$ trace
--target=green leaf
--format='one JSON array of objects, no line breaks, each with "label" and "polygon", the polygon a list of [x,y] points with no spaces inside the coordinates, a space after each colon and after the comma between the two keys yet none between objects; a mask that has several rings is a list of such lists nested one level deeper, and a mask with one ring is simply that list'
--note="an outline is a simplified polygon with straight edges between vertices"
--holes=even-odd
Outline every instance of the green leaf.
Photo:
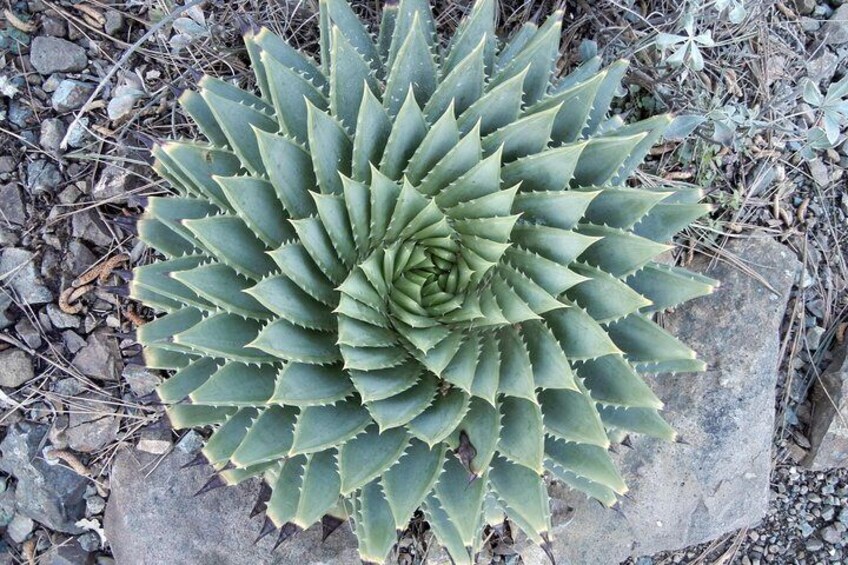
[{"label": "green leaf", "polygon": [[247,292],[270,311],[287,321],[307,329],[327,331],[335,330],[336,320],[328,306],[314,299],[286,276],[267,277],[251,288]]},{"label": "green leaf", "polygon": [[247,363],[253,363],[274,362],[276,359],[251,346],[251,342],[256,338],[260,328],[259,323],[254,320],[245,319],[235,314],[221,313],[207,318],[188,329],[179,333],[174,336],[174,342],[215,357],[219,357]]},{"label": "green leaf", "polygon": [[592,401],[583,393],[570,390],[556,390],[551,389],[540,392],[539,397],[546,431],[555,437],[569,441],[599,446],[605,449],[609,447],[609,441],[597,409]]},{"label": "green leaf", "polygon": [[500,356],[500,377],[499,392],[509,396],[526,399],[532,402],[536,403],[534,378],[529,355],[526,346],[517,330],[512,326],[506,326],[499,331],[498,336]]},{"label": "green leaf", "polygon": [[436,89],[438,83],[436,65],[430,50],[432,39],[425,27],[426,23],[422,20],[418,11],[413,17],[409,33],[404,36],[403,42],[394,58],[390,57],[388,72],[384,94],[384,104],[390,116],[396,116],[408,92],[413,92],[419,106],[423,107]]},{"label": "green leaf", "polygon": [[230,146],[241,161],[253,174],[265,174],[265,166],[259,152],[255,131],[261,131],[273,133],[279,129],[276,121],[263,112],[240,102],[235,102],[217,95],[207,90],[202,90],[201,94],[211,110],[222,130],[230,142]]},{"label": "green leaf", "polygon": [[501,401],[500,407],[501,419],[501,429],[498,450],[501,455],[507,458],[512,462],[522,465],[534,471],[537,475],[541,475],[543,468],[543,443],[544,431],[540,406],[535,399],[529,400],[506,396]]},{"label": "green leaf", "polygon": [[670,196],[671,192],[666,192],[620,187],[616,188],[605,188],[597,192],[593,192],[595,196],[586,211],[586,219],[592,223],[626,230],[631,228],[661,201]]},{"label": "green leaf", "polygon": [[287,67],[302,74],[320,88],[325,90],[326,84],[326,78],[312,60],[296,49],[292,47],[278,36],[264,27],[254,36],[254,40],[262,50]]},{"label": "green leaf", "polygon": [[493,333],[488,333],[483,337],[480,355],[471,390],[473,395],[484,399],[494,406],[500,380],[501,364],[498,341]]},{"label": "green leaf", "polygon": [[264,327],[258,334],[250,345],[277,358],[304,363],[321,365],[334,363],[341,360],[341,356],[333,334],[304,328],[293,324],[282,318]]},{"label": "green leaf", "polygon": [[235,216],[221,215],[207,218],[184,220],[183,224],[194,234],[211,255],[243,275],[255,280],[259,280],[274,270],[274,262],[267,256],[265,246],[242,220]]},{"label": "green leaf", "polygon": [[238,447],[258,413],[256,408],[250,407],[241,409],[215,430],[201,451],[211,465],[217,465],[226,463]]},{"label": "green leaf", "polygon": [[416,368],[414,362],[408,362],[397,366],[369,371],[350,370],[349,374],[357,391],[364,402],[369,402],[389,398],[411,388],[419,379],[421,372],[421,368]]},{"label": "green leaf", "polygon": [[552,131],[552,139],[558,144],[570,143],[582,138],[582,132],[588,121],[598,92],[605,77],[605,71],[569,88],[558,92],[540,101],[526,112],[533,113],[555,106],[559,106],[560,110],[555,119]]},{"label": "green leaf", "polygon": [[303,408],[297,420],[292,447],[289,455],[305,454],[340,446],[364,430],[371,420],[368,411],[360,403],[358,398],[354,397],[332,405],[320,406],[310,406]]},{"label": "green leaf", "polygon": [[441,117],[430,128],[411,158],[405,172],[409,180],[414,184],[418,184],[436,164],[441,159],[458,144],[460,137],[452,105],[442,112]]},{"label": "green leaf", "polygon": [[315,176],[319,187],[324,194],[340,194],[344,191],[339,173],[350,176],[351,172],[352,144],[346,133],[335,119],[310,103],[307,104],[308,136]]},{"label": "green leaf", "polygon": [[[371,93],[380,91],[372,69],[366,61],[357,50],[345,37],[344,33],[339,28],[334,26],[332,30],[331,41],[332,45],[330,81],[330,108],[333,114],[338,117],[344,127],[353,134],[357,125],[358,110],[363,102],[364,91],[368,89]],[[368,43],[373,51],[373,43],[369,38]]]},{"label": "green leaf", "polygon": [[408,426],[409,431],[416,437],[431,446],[438,444],[450,435],[465,415],[469,405],[469,397],[464,391],[454,388],[445,394],[437,395],[435,401],[421,414],[412,420]]},{"label": "green leaf", "polygon": [[610,355],[581,363],[577,369],[577,373],[591,393],[593,399],[604,404],[631,407],[643,407],[659,409],[663,407],[662,403],[622,355]]},{"label": "green leaf", "polygon": [[650,264],[627,278],[627,284],[636,291],[651,301],[652,305],[642,310],[647,312],[658,311],[673,307],[695,298],[711,294],[717,286],[716,281],[684,269],[658,264]]},{"label": "green leaf", "polygon": [[425,137],[427,132],[427,124],[418,104],[415,100],[412,89],[409,89],[398,111],[391,114],[396,116],[384,150],[379,168],[381,173],[395,181],[400,179],[410,159]]},{"label": "green leaf", "polygon": [[524,92],[523,101],[526,106],[533,104],[544,96],[550,84],[555,63],[558,56],[563,14],[562,10],[558,10],[550,15],[542,26],[524,46],[516,53],[511,53],[508,58],[503,50],[498,63],[506,61],[502,68],[496,72],[490,83],[489,89],[522,72],[529,66],[529,71],[524,81]]},{"label": "green leaf", "polygon": [[[326,110],[328,106],[327,100],[321,91],[306,78],[296,71],[281,63],[268,53],[264,53],[262,57],[263,65],[267,68],[270,91],[274,105],[276,118],[279,123],[280,130],[300,143],[308,143],[307,102],[322,110]],[[270,165],[266,159],[266,168]],[[265,130],[271,132],[277,130]]]},{"label": "green leaf", "polygon": [[246,435],[232,456],[232,460],[236,465],[244,467],[283,458],[291,448],[293,437],[293,431],[297,416],[297,408],[272,405],[265,409],[252,424]]},{"label": "green leaf", "polygon": [[[476,545],[478,536],[483,526],[482,521],[482,505],[486,490],[486,480],[475,480],[469,484],[467,471],[457,459],[449,456],[445,460],[444,469],[435,486],[434,492],[441,508],[447,516],[450,522],[456,529],[463,546],[470,548]],[[434,528],[438,536],[438,529]]]},{"label": "green leaf", "polygon": [[365,432],[349,441],[341,448],[339,458],[339,470],[341,478],[341,492],[346,495],[363,486],[385,472],[396,463],[409,444],[409,435],[404,428],[396,428],[380,433],[376,425],[371,425],[366,428]]},{"label": "green leaf", "polygon": [[605,426],[609,428],[616,428],[631,432],[639,433],[669,441],[676,441],[677,433],[665,422],[656,409],[648,408],[628,408],[609,406],[599,406],[599,412]]},{"label": "green leaf", "polygon": [[562,468],[584,478],[603,485],[619,494],[625,494],[628,490],[623,478],[616,468],[609,454],[608,450],[597,446],[567,442],[548,437],[545,441],[545,455]]},{"label": "green leaf", "polygon": [[433,402],[437,387],[436,377],[426,372],[421,379],[412,387],[392,397],[367,403],[368,412],[382,431],[404,425],[420,414]]},{"label": "green leaf", "polygon": [[480,342],[478,334],[472,333],[463,343],[448,365],[441,374],[441,378],[465,391],[470,393],[478,362],[480,350]]},{"label": "green leaf", "polygon": [[540,478],[539,474],[526,467],[511,463],[505,459],[498,457],[493,461],[490,476],[491,483],[497,496],[505,505],[509,519],[513,521],[536,543],[544,543],[544,536],[551,528],[550,502],[543,482]]},{"label": "green leaf", "polygon": [[161,345],[170,341],[177,334],[191,328],[203,320],[203,315],[198,309],[191,307],[186,307],[144,324],[137,329],[137,337],[139,342],[145,345]]},{"label": "green leaf", "polygon": [[380,61],[374,41],[348,3],[343,0],[319,0],[320,22],[321,58],[325,72],[331,72],[334,67],[347,62],[347,59],[338,59],[334,34],[342,35],[351,44],[351,48],[362,54],[369,63],[376,63]]},{"label": "green leaf", "polygon": [[460,115],[459,124],[462,133],[470,132],[478,123],[481,135],[487,135],[513,122],[517,119],[521,109],[523,92],[523,83],[529,69],[529,65],[523,71],[486,92],[466,110]]},{"label": "green leaf", "polygon": [[458,116],[480,98],[483,92],[485,73],[485,55],[487,48],[491,46],[491,41],[485,38],[481,38],[470,54],[459,62],[457,66],[444,77],[427,103],[424,109],[425,114],[431,123],[449,109]]},{"label": "green leaf", "polygon": [[504,256],[509,265],[546,290],[552,296],[558,296],[567,289],[586,279],[572,271],[566,266],[554,260],[548,259],[534,252],[516,247],[512,247],[506,251]]},{"label": "green leaf", "polygon": [[254,233],[269,247],[277,247],[284,241],[292,239],[295,235],[290,225],[284,221],[286,214],[273,186],[268,182],[249,176],[241,177],[215,177],[235,211]]},{"label": "green leaf", "polygon": [[634,228],[634,234],[659,242],[666,242],[683,229],[712,210],[712,206],[708,204],[667,204],[663,203],[654,207]]},{"label": "green leaf", "polygon": [[166,414],[171,426],[175,429],[184,429],[193,428],[211,425],[222,424],[238,410],[236,407],[216,407],[200,405],[177,404],[166,407]]},{"label": "green leaf", "polygon": [[435,23],[430,8],[430,4],[425,0],[400,0],[393,26],[386,67],[390,68],[397,64],[396,59],[407,38],[414,29],[416,18],[421,24],[425,38],[429,46],[433,46],[436,40],[436,35]]},{"label": "green leaf", "polygon": [[547,389],[564,389],[577,390],[570,364],[559,343],[548,327],[542,321],[529,321],[521,325],[521,334],[528,350],[533,371],[533,377],[536,388]]},{"label": "green leaf", "polygon": [[350,221],[345,203],[344,195],[328,195],[313,193],[321,222],[331,241],[336,254],[345,264],[350,265],[355,261],[357,254]]},{"label": "green leaf", "polygon": [[356,128],[356,134],[353,141],[352,158],[352,177],[359,182],[369,182],[371,175],[371,166],[379,164],[392,128],[392,123],[379,101],[370,89],[364,87],[362,98],[357,117]]},{"label": "green leaf", "polygon": [[405,453],[400,457],[399,461],[384,473],[381,480],[386,499],[394,519],[395,527],[399,530],[405,528],[409,520],[421,501],[433,487],[440,474],[445,456],[445,445],[441,444],[431,448],[424,443],[413,438],[409,443]]},{"label": "green leaf", "polygon": [[[457,427],[451,442],[455,447],[454,451],[467,468],[468,472],[476,477],[480,477],[486,473],[498,447],[500,430],[500,412],[494,406],[480,398],[471,398],[469,409],[463,420]],[[463,432],[467,438],[471,449],[468,461],[463,461],[465,447],[460,436]]]},{"label": "green leaf", "polygon": [[559,108],[555,107],[535,114],[525,116],[489,134],[483,138],[483,149],[486,154],[491,154],[502,145],[503,159],[505,163],[523,157],[541,152],[548,144],[550,140],[551,129]]},{"label": "green leaf", "polygon": [[240,363],[229,362],[219,369],[199,387],[192,392],[189,396],[193,403],[220,406],[232,405],[239,406],[253,406],[265,404],[273,395],[275,378],[277,371],[272,365],[250,366]]},{"label": "green leaf", "polygon": [[620,353],[619,349],[599,324],[583,310],[577,307],[564,308],[546,313],[544,319],[559,342],[565,355],[572,360],[579,360],[592,359],[614,353]]},{"label": "green leaf", "polygon": [[[574,170],[586,144],[581,142],[549,149],[518,159],[504,166],[501,173],[505,187],[521,183],[520,189],[522,193],[517,198],[516,205],[522,203],[522,207],[515,210],[526,211],[536,215],[551,225],[560,225],[570,228],[576,225],[594,195],[590,192],[578,192],[566,191],[573,176]],[[558,207],[560,212],[565,212],[565,216],[559,219],[552,213],[545,214],[545,209],[540,206],[547,204]]]},{"label": "green leaf", "polygon": [[202,144],[171,141],[154,150],[154,154],[158,160],[166,166],[176,180],[176,186],[183,186],[196,196],[204,197],[222,209],[229,210],[229,203],[220,187],[214,180],[213,176],[232,176],[238,174],[242,168],[242,164],[237,155],[229,151]]},{"label": "green leaf", "polygon": [[590,136],[594,134],[601,123],[607,114],[611,103],[629,66],[629,61],[625,60],[619,60],[607,67],[604,77],[604,80],[595,97],[594,102],[593,109],[588,120],[585,133]]},{"label": "green leaf", "polygon": [[370,233],[370,188],[364,184],[343,176],[343,198],[348,214],[353,239],[355,243],[357,254],[364,254],[368,249]]},{"label": "green leaf", "polygon": [[267,504],[266,516],[271,519],[275,526],[281,527],[293,520],[297,512],[303,473],[306,460],[304,455],[285,459],[273,487],[271,496]]},{"label": "green leaf", "polygon": [[329,365],[325,366],[295,362],[287,364],[280,373],[276,381],[276,387],[269,402],[285,405],[301,406],[322,405],[334,403],[346,397],[355,390],[348,374],[338,365]]},{"label": "green leaf", "polygon": [[297,243],[285,244],[270,252],[269,256],[273,259],[284,275],[294,282],[305,292],[317,300],[329,306],[335,306],[338,302],[338,295],[332,283],[312,259],[304,246]]},{"label": "green leaf", "polygon": [[616,176],[622,168],[628,156],[642,140],[646,134],[637,134],[624,137],[599,137],[589,138],[575,168],[572,184],[578,186],[603,186]]},{"label": "green leaf", "polygon": [[348,269],[342,262],[324,225],[318,217],[309,217],[291,221],[302,245],[306,250],[313,261],[326,276],[330,280],[337,284],[341,282],[347,274]]},{"label": "green leaf", "polygon": [[336,452],[333,448],[324,451],[308,455],[307,460],[303,473],[301,490],[296,514],[292,521],[305,530],[318,521],[329,510],[337,505],[340,492],[340,480],[339,473],[336,468]]},{"label": "green leaf", "polygon": [[650,305],[650,301],[632,289],[622,281],[598,269],[577,263],[572,265],[572,270],[590,279],[576,285],[567,291],[568,298],[584,309],[594,319],[602,323],[613,321],[638,311]]},{"label": "green leaf", "polygon": [[401,348],[396,346],[384,347],[351,347],[342,345],[341,348],[342,355],[345,362],[345,368],[354,371],[373,371],[397,367],[403,363],[410,356]]},{"label": "green leaf", "polygon": [[512,242],[527,250],[536,253],[561,265],[566,266],[576,259],[598,240],[597,236],[551,227],[520,222],[515,227],[512,234]]},{"label": "green leaf", "polygon": [[[451,200],[443,197],[440,202],[447,202],[443,208],[453,206],[463,199],[470,199],[467,185],[462,189],[461,184],[472,177],[471,171],[481,160],[482,150],[479,129],[475,127],[462,138],[426,175],[417,188],[420,192],[431,196],[442,190],[440,196],[448,192],[457,192],[457,199]],[[500,157],[499,153],[491,157],[492,161]]]},{"label": "green leaf", "polygon": [[671,334],[643,316],[635,314],[608,325],[609,335],[616,344],[626,355],[630,361],[649,363],[655,362],[693,359],[697,357],[692,350]]},{"label": "green leaf", "polygon": [[473,55],[482,40],[484,44],[484,59],[487,71],[491,71],[496,46],[495,41],[496,2],[492,0],[481,0],[474,3],[469,14],[462,21],[452,38],[448,49],[448,53],[441,66],[442,72],[446,76],[459,67],[460,63]]},{"label": "green leaf", "polygon": [[270,312],[245,291],[253,284],[250,280],[239,275],[236,271],[225,265],[217,263],[213,263],[173,273],[172,277],[191,288],[195,292],[206,300],[227,312],[241,315],[248,318],[263,319],[270,317]]},{"label": "green leaf", "polygon": [[372,481],[351,498],[353,509],[352,515],[359,549],[360,558],[367,563],[383,563],[398,539],[393,524],[391,508],[382,492],[378,481]]},{"label": "green leaf", "polygon": [[157,394],[163,403],[170,404],[175,404],[183,400],[194,390],[203,384],[218,368],[218,362],[214,359],[203,357],[180,369],[160,384],[156,390]]},{"label": "green leaf", "polygon": [[317,183],[312,167],[311,155],[292,140],[284,136],[268,134],[261,132],[257,132],[258,146],[267,170],[268,176],[279,198],[291,218],[298,219],[313,215],[316,211],[315,203],[310,193]]},{"label": "green leaf", "polygon": [[614,506],[618,499],[615,492],[611,489],[603,485],[596,483],[567,470],[555,463],[551,458],[546,461],[546,467],[552,474],[555,477],[573,489],[577,490],[584,493],[588,496],[596,499],[608,508]]},{"label": "green leaf", "polygon": [[208,105],[198,92],[190,90],[186,90],[179,96],[178,101],[180,105],[196,124],[201,132],[209,141],[213,145],[221,147],[228,147],[229,141],[218,124],[217,120]]},{"label": "green leaf", "polygon": [[207,311],[213,310],[214,306],[197,294],[190,288],[175,278],[183,270],[192,271],[209,258],[203,255],[193,255],[184,257],[156,262],[136,268],[133,279],[130,283],[131,296],[135,295],[139,287],[152,291],[160,295],[179,302],[183,305],[191,306]]},{"label": "green leaf", "polygon": [[159,220],[151,219],[142,217],[137,224],[139,239],[143,242],[168,258],[176,258],[188,255],[199,253],[201,250],[177,232]]},{"label": "green leaf", "polygon": [[607,227],[588,224],[580,226],[579,232],[589,237],[598,239],[580,255],[579,259],[616,277],[623,277],[643,267],[653,258],[671,249],[671,246],[659,243],[637,236],[625,231]]}]

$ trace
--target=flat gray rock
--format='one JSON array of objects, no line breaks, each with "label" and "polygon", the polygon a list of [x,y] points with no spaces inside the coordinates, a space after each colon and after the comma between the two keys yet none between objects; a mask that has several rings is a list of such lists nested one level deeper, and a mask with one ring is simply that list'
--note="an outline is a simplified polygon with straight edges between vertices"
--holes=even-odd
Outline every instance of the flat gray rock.
[{"label": "flat gray rock", "polygon": [[44,286],[42,280],[37,276],[34,261],[36,256],[31,252],[24,249],[7,247],[0,254],[0,285],[10,287],[23,303],[32,305],[45,303],[53,301],[53,295],[49,289]]},{"label": "flat gray rock", "polygon": [[[619,564],[624,558],[686,547],[759,522],[767,511],[780,328],[790,289],[801,265],[789,250],[770,239],[747,239],[732,243],[726,248],[765,280],[775,292],[739,270],[721,263],[709,269],[705,260],[698,260],[690,268],[719,280],[722,286],[711,296],[700,298],[664,317],[665,327],[693,348],[710,368],[703,374],[663,375],[648,381],[666,405],[665,416],[688,444],[671,444],[643,437],[634,437],[632,449],[621,447],[617,462],[631,489],[618,513],[561,486],[552,487],[554,521],[553,552],[564,563]],[[548,563],[539,549],[529,549],[524,563]]]},{"label": "flat gray rock", "polygon": [[84,49],[75,43],[56,37],[39,36],[34,38],[30,50],[30,61],[37,72],[43,75],[48,75],[55,72],[73,72],[82,71],[89,63]]},{"label": "flat gray rock", "polygon": [[311,565],[359,563],[355,538],[345,523],[322,544],[320,525],[299,534],[272,551],[275,540],[273,534],[253,545],[262,524],[259,516],[250,520],[249,515],[257,496],[258,483],[251,481],[232,488],[219,488],[197,497],[193,496],[204,484],[210,475],[210,469],[204,466],[181,469],[182,465],[192,460],[195,454],[182,452],[179,445],[157,465],[157,456],[133,450],[124,450],[116,456],[111,475],[111,493],[105,514],[104,527],[117,564],[148,565],[174,564],[191,565]]},{"label": "flat gray rock", "polygon": [[18,349],[9,349],[4,351],[0,352],[0,386],[13,388],[17,388],[30,380],[34,377],[33,363],[31,357],[23,351]]},{"label": "flat gray rock", "polygon": [[21,422],[10,427],[0,446],[0,470],[13,476],[17,479],[15,495],[16,512],[32,519],[53,530],[75,534],[83,533],[83,529],[75,525],[77,521],[85,517],[85,502],[83,498],[86,488],[90,484],[88,479],[79,475],[63,464],[50,465],[43,456],[42,449],[47,442],[48,426],[25,422]]},{"label": "flat gray rock", "polygon": [[848,348],[843,348],[837,354],[829,366],[814,383],[812,394],[813,408],[810,429],[808,433],[811,444],[811,449],[802,463],[814,470],[824,470],[833,468],[848,467],[848,414]]},{"label": "flat gray rock", "polygon": [[[704,374],[657,377],[652,385],[666,403],[668,418],[690,445],[671,444],[635,437],[632,450],[623,448],[618,462],[632,489],[619,514],[560,486],[552,487],[554,519],[554,552],[561,563],[615,565],[629,556],[683,547],[759,521],[767,508],[771,439],[780,325],[789,291],[799,266],[792,253],[772,240],[747,240],[728,247],[768,282],[776,294],[754,279],[724,264],[708,270],[704,261],[692,267],[722,281],[720,290],[665,317],[667,327],[696,349],[711,367]],[[104,524],[117,563],[150,564],[167,563],[239,565],[244,564],[280,564],[359,563],[354,539],[346,524],[322,545],[319,531],[314,528],[288,541],[272,554],[272,539],[252,545],[261,522],[247,518],[256,494],[256,484],[215,490],[201,497],[192,497],[210,475],[208,468],[178,469],[192,457],[177,448],[157,466],[152,455],[127,450],[117,456],[111,476],[111,493]],[[532,546],[524,555],[525,563],[548,564],[541,550]]]}]

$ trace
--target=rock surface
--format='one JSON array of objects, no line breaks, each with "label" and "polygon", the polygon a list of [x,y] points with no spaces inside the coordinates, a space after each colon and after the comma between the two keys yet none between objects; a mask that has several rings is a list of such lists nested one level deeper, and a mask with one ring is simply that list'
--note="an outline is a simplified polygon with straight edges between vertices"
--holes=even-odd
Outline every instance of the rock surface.
[{"label": "rock surface", "polygon": [[86,345],[80,349],[72,361],[72,366],[84,374],[93,378],[101,380],[118,380],[122,367],[120,351],[116,339],[110,336],[108,329],[99,329],[92,333],[86,341]]},{"label": "rock surface", "polygon": [[848,43],[848,4],[843,4],[833,13],[828,21],[821,27],[821,34],[825,37],[824,42],[828,45],[840,45]]},{"label": "rock surface", "polygon": [[117,564],[156,565],[170,563],[232,565],[287,564],[309,565],[359,563],[355,540],[348,526],[344,524],[322,544],[320,526],[299,534],[272,551],[275,540],[273,534],[253,545],[262,523],[259,518],[250,519],[249,514],[257,495],[257,485],[254,481],[230,488],[219,488],[197,497],[193,496],[209,478],[210,470],[205,467],[179,468],[195,456],[180,450],[181,443],[157,465],[157,456],[133,450],[124,450],[116,456],[111,475],[111,492],[103,524]]},{"label": "rock surface", "polygon": [[[703,374],[661,375],[648,381],[666,405],[666,417],[688,444],[670,444],[643,437],[633,438],[633,449],[621,448],[618,464],[631,489],[617,513],[560,486],[552,487],[554,521],[553,552],[560,561],[568,563],[618,564],[627,557],[680,548],[709,540],[727,532],[758,523],[767,511],[780,327],[790,289],[800,266],[791,251],[770,239],[747,239],[731,244],[726,248],[765,280],[776,293],[741,271],[721,263],[709,269],[703,259],[689,267],[721,281],[721,287],[711,296],[700,298],[664,317],[666,327],[700,354],[710,368]],[[535,549],[524,563],[543,564]]]},{"label": "rock surface", "polygon": [[[779,330],[789,292],[800,266],[789,250],[769,239],[750,239],[731,244],[727,249],[760,274],[774,291],[740,271],[722,264],[709,268],[704,260],[692,267],[722,281],[720,290],[711,296],[700,299],[665,317],[667,327],[698,351],[711,368],[702,375],[659,375],[652,384],[666,404],[668,418],[689,444],[669,444],[646,438],[634,438],[632,450],[623,448],[617,460],[632,489],[617,513],[555,484],[552,488],[554,523],[554,553],[561,562],[613,565],[631,556],[684,547],[760,521],[767,509]],[[152,455],[126,450],[117,457],[112,474],[112,493],[106,513],[105,525],[117,563],[210,562],[232,565],[247,563],[358,563],[354,540],[346,525],[323,545],[315,528],[284,544],[278,551],[270,554],[271,540],[252,545],[260,523],[247,517],[255,495],[255,484],[213,491],[201,497],[191,497],[210,475],[208,469],[178,469],[192,457],[176,449],[146,477]],[[543,565],[548,559],[534,546],[524,554],[525,563]]]},{"label": "rock surface", "polygon": [[843,348],[815,383],[811,397],[813,404],[812,418],[809,433],[811,448],[803,462],[807,466],[815,470],[821,470],[839,467],[848,467],[848,349]]},{"label": "rock surface", "polygon": [[23,351],[18,349],[10,349],[0,353],[0,386],[15,388],[22,385],[34,377],[34,373],[32,361],[29,355]]},{"label": "rock surface", "polygon": [[54,72],[74,72],[81,71],[87,66],[88,62],[85,50],[76,44],[60,38],[39,36],[33,39],[30,54],[30,61],[35,69],[41,74],[48,75]]},{"label": "rock surface", "polygon": [[75,405],[69,416],[69,422],[68,427],[65,431],[69,447],[78,452],[87,453],[94,452],[104,447],[114,440],[117,434],[121,418],[115,414],[115,408],[101,397],[92,394],[78,396],[74,401]]},{"label": "rock surface", "polygon": [[44,286],[41,280],[37,275],[34,263],[35,255],[25,249],[13,248],[5,248],[0,255],[0,280],[4,286],[8,285],[17,295],[20,300],[26,304],[40,304],[52,301],[53,295],[49,289]]},{"label": "rock surface", "polygon": [[38,522],[53,530],[76,534],[82,533],[83,529],[75,525],[76,521],[84,517],[85,509],[84,495],[88,480],[63,465],[51,465],[43,458],[42,451],[49,426],[23,422],[10,427],[0,446],[2,453],[0,460],[0,470],[12,475],[17,479],[15,494],[17,512]]}]

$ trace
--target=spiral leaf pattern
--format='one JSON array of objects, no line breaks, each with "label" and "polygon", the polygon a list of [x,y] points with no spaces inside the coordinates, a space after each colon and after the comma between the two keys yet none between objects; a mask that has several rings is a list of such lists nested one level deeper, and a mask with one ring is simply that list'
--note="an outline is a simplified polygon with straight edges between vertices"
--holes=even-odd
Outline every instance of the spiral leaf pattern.
[{"label": "spiral leaf pattern", "polygon": [[179,100],[207,141],[171,141],[154,148],[157,172],[174,187],[176,195],[151,199],[138,227],[140,236],[162,259],[136,269],[131,295],[162,313],[138,332],[149,366],[174,371],[158,390],[175,427],[214,426],[203,453],[224,485],[259,476],[268,484],[263,534],[278,529],[280,542],[321,520],[328,530],[350,516],[364,562],[382,562],[416,509],[421,508],[437,537],[457,563],[469,563],[480,544],[483,525],[507,518],[546,548],[551,515],[543,472],[611,506],[627,487],[608,456],[609,444],[634,431],[672,440],[676,435],[657,412],[663,405],[643,380],[643,374],[702,370],[692,351],[652,321],[653,313],[713,291],[714,281],[653,261],[672,236],[706,211],[698,190],[676,187],[630,187],[624,184],[671,120],[665,115],[626,125],[607,111],[627,66],[623,60],[603,69],[594,58],[560,80],[556,73],[563,13],[557,11],[540,26],[528,23],[503,45],[495,35],[495,0],[478,0],[446,46],[439,43],[428,3],[420,0],[386,4],[378,37],[373,37],[344,0],[320,0],[320,65],[263,28],[244,37],[259,95],[207,76]]}]

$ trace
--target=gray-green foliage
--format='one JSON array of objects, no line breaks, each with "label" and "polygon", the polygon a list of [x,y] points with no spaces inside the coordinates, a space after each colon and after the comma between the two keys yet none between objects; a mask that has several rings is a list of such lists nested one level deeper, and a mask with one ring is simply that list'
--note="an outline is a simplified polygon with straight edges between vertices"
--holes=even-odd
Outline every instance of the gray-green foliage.
[{"label": "gray-green foliage", "polygon": [[663,405],[641,378],[647,373],[702,370],[692,351],[652,321],[653,313],[712,291],[712,281],[654,261],[672,235],[705,212],[698,190],[630,187],[624,183],[665,129],[668,115],[628,124],[605,115],[627,66],[622,60],[602,70],[594,58],[561,80],[556,74],[563,13],[554,13],[539,27],[529,22],[505,44],[494,35],[495,0],[479,0],[449,42],[438,41],[428,2],[409,0],[386,6],[376,42],[344,0],[320,1],[320,65],[264,29],[245,38],[259,90],[256,95],[209,76],[180,101],[209,142],[171,141],[155,149],[156,169],[178,191],[174,197],[152,198],[139,226],[140,235],[163,259],[135,270],[132,295],[163,314],[138,331],[149,366],[175,371],[158,390],[175,427],[214,426],[203,453],[228,485],[259,475],[272,489],[265,516],[284,539],[318,521],[351,517],[363,560],[382,563],[415,510],[421,507],[435,534],[457,563],[468,563],[479,546],[483,524],[508,518],[534,540],[543,544],[550,527],[549,503],[543,472],[609,505],[627,488],[608,456],[609,445],[631,431],[673,440],[675,434],[657,412]]}]

